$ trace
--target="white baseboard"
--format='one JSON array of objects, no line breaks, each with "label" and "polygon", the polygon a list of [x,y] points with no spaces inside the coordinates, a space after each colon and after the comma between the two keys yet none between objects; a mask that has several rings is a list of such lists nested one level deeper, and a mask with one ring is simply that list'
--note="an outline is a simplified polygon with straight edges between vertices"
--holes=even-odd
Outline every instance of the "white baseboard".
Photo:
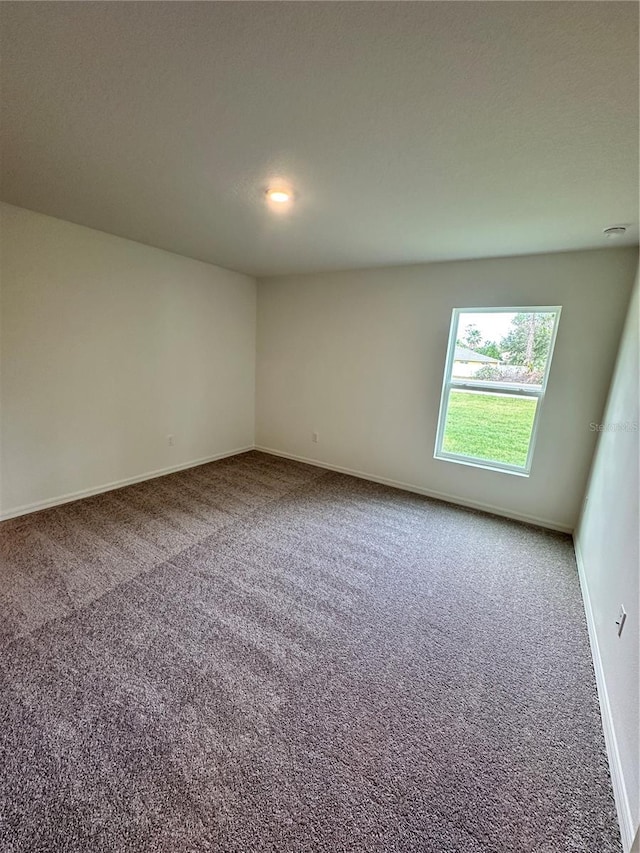
[{"label": "white baseboard", "polygon": [[574,528],[559,524],[551,520],[517,513],[489,504],[471,501],[449,494],[426,489],[416,485],[377,476],[365,472],[334,465],[321,461],[262,446],[256,445],[255,450],[276,456],[300,462],[388,486],[439,500],[448,503],[478,510],[542,527],[565,533],[572,533]]},{"label": "white baseboard", "polygon": [[0,521],[28,514],[52,507],[145,481],[253,450],[292,460],[366,480],[454,504],[486,512],[565,533],[573,533],[572,528],[547,519],[516,513],[494,505],[466,500],[451,494],[425,489],[417,485],[380,477],[364,472],[348,468],[258,445],[251,445],[180,464],[148,472],[128,478],[40,501],[0,511]]},{"label": "white baseboard", "polygon": [[624,777],[607,688],[603,664],[601,656],[582,554],[578,538],[574,536],[574,545],[580,583],[583,599],[594,667],[605,740],[609,762],[613,789],[624,851],[627,853],[631,850],[638,827],[634,826],[634,819]]},{"label": "white baseboard", "polygon": [[148,472],[128,478],[108,483],[41,501],[23,505],[0,512],[0,521],[32,513],[48,508],[106,492],[187,469],[243,453],[254,449],[253,445],[236,449],[172,466]]}]

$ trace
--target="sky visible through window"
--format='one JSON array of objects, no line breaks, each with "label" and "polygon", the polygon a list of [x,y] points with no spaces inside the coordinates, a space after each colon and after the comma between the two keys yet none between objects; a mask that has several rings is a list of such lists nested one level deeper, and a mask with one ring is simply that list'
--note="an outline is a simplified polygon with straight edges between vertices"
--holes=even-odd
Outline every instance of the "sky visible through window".
[{"label": "sky visible through window", "polygon": [[460,319],[458,336],[465,330],[465,326],[470,325],[475,325],[479,330],[482,336],[485,340],[498,341],[505,337],[508,331],[515,314],[511,312],[487,313],[475,313],[469,312],[461,315]]}]

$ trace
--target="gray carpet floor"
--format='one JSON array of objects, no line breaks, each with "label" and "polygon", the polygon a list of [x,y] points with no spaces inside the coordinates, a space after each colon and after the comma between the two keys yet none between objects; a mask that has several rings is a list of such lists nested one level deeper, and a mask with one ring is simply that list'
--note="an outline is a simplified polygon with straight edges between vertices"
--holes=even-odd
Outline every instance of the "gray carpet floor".
[{"label": "gray carpet floor", "polygon": [[254,452],[0,524],[0,849],[5,853],[71,852],[218,853],[337,853],[351,851],[386,853],[608,853],[620,850],[592,665],[570,538]]}]

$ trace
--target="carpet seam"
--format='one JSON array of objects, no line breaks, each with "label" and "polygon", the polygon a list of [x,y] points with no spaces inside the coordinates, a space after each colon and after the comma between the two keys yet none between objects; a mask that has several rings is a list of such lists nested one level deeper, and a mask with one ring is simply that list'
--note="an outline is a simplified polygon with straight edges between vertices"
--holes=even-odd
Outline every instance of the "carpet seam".
[{"label": "carpet seam", "polygon": [[[173,565],[172,561],[177,560],[192,548],[199,547],[210,537],[229,530],[235,526],[242,519],[248,519],[268,506],[276,504],[285,497],[308,488],[309,482],[295,486],[276,497],[267,501],[262,505],[218,528],[213,532],[190,544],[174,555],[146,569],[142,569],[139,573],[97,596],[86,604],[78,607],[71,597],[66,582],[62,578],[62,583],[65,593],[65,597],[69,599],[71,607],[71,613],[44,621],[36,627],[15,637],[6,644],[7,649],[13,648],[14,644],[30,637],[50,625],[55,624],[63,625],[66,621],[77,617],[88,608],[97,603],[117,589],[121,590],[136,582],[141,578],[150,576],[156,571],[168,565]],[[312,483],[329,476],[334,472],[324,471],[322,475],[313,478]],[[51,511],[59,508],[52,506]],[[48,512],[49,508],[40,512]],[[85,500],[91,499],[92,495]]]}]

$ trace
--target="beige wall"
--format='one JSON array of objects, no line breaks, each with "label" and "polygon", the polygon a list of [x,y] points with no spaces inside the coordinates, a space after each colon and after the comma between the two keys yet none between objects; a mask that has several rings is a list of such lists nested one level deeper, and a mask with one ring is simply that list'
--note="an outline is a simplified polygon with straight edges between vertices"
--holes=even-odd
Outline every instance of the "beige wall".
[{"label": "beige wall", "polygon": [[[2,204],[0,462],[0,510],[6,516],[21,507],[43,502],[251,446],[254,440],[255,281],[249,277],[15,207]],[[175,446],[168,446],[167,435],[175,435]]]},{"label": "beige wall", "polygon": [[[587,613],[591,622],[592,640],[607,739],[618,808],[627,850],[640,825],[640,640],[639,625],[640,613],[639,586],[640,556],[638,536],[640,473],[639,437],[640,409],[639,399],[640,365],[639,327],[640,317],[638,283],[637,278],[606,409],[601,422],[606,428],[600,435],[582,515],[576,537],[576,546],[581,572]],[[618,636],[616,622],[621,603],[627,611],[627,619],[622,634]]]},{"label": "beige wall", "polygon": [[[256,444],[265,448],[411,486],[430,493],[569,530],[577,519],[595,442],[589,423],[601,418],[636,265],[634,249],[603,250],[264,279],[258,282],[257,407]],[[531,476],[526,478],[433,459],[433,453],[451,312],[454,307],[549,305],[561,304],[563,308],[546,400],[541,418]],[[320,435],[317,445],[311,441],[314,430]]]}]

